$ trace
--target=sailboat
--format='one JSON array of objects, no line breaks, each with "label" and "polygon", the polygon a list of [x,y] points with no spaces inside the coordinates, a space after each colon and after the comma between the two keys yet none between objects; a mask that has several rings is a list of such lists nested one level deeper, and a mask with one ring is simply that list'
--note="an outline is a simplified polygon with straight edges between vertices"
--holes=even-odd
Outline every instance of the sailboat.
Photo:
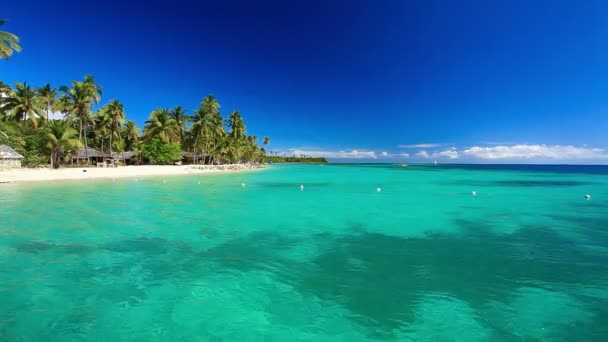
[{"label": "sailboat", "polygon": [[437,161],[435,159],[434,161],[434,165],[437,165]]}]

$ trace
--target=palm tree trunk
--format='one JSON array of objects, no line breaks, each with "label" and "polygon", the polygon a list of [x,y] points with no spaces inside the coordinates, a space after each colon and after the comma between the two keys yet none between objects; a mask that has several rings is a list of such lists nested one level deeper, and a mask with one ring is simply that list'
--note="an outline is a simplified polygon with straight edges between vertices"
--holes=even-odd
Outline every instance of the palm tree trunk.
[{"label": "palm tree trunk", "polygon": [[55,152],[53,147],[51,150],[50,161],[50,165],[51,169],[54,169],[54,159],[55,155],[54,157]]},{"label": "palm tree trunk", "polygon": [[112,148],[113,136],[114,123],[113,122],[110,133],[109,145],[110,157],[112,157],[112,152],[113,152]]},{"label": "palm tree trunk", "polygon": [[85,151],[85,157],[87,160],[87,164],[90,164],[90,160],[88,154],[88,147],[86,127],[85,125],[84,129],[84,133]]},{"label": "palm tree trunk", "polygon": [[196,166],[197,163],[196,148],[196,147],[198,143],[198,134],[197,134],[193,148],[193,162]]},{"label": "palm tree trunk", "polygon": [[[82,136],[83,128],[82,121],[83,123],[82,117],[83,116],[79,116],[79,140],[82,144]],[[77,164],[81,163],[80,162],[80,153],[77,153]]]}]

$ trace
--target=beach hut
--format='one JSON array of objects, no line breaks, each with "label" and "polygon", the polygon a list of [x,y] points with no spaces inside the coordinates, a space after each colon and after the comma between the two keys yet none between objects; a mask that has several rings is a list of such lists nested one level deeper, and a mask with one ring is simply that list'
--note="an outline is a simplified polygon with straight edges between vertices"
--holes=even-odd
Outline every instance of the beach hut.
[{"label": "beach hut", "polygon": [[0,145],[0,169],[21,168],[21,163],[25,156],[23,156],[10,147],[6,145]]},{"label": "beach hut", "polygon": [[135,164],[137,161],[137,156],[135,151],[125,151],[123,152],[113,152],[112,154],[112,158],[117,161],[121,161],[125,164]]},{"label": "beach hut", "polygon": [[82,149],[77,149],[75,154],[72,158],[73,161],[84,160],[88,160],[94,164],[101,164],[105,163],[105,159],[110,157],[106,153],[90,147],[86,148],[87,149],[81,148]]}]

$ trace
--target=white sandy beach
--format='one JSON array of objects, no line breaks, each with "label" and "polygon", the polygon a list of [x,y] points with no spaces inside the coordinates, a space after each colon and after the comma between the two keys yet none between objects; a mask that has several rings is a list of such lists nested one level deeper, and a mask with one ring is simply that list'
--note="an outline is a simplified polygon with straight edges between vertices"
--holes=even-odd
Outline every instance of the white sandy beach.
[{"label": "white sandy beach", "polygon": [[236,172],[260,169],[260,166],[237,164],[239,165],[222,165],[216,166],[204,165],[181,165],[183,166],[163,165],[125,166],[112,168],[98,168],[94,167],[80,168],[42,169],[44,168],[35,169],[31,168],[0,170],[0,183],[27,182],[69,180],[76,180],[139,177],[170,175],[189,175],[224,172]]}]

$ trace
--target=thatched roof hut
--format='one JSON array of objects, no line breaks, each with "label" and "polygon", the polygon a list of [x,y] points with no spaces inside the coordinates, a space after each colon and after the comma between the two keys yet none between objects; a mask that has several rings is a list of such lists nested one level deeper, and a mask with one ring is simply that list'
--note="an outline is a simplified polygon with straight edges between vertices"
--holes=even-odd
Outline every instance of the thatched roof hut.
[{"label": "thatched roof hut", "polygon": [[136,153],[133,151],[127,151],[123,152],[113,152],[112,155],[113,158],[119,160],[128,160],[132,159],[136,157]]},{"label": "thatched roof hut", "polygon": [[86,148],[85,150],[85,148],[77,149],[75,154],[73,158],[75,159],[79,159],[94,158],[101,158],[101,159],[109,157],[106,153],[90,147]]},{"label": "thatched roof hut", "polygon": [[16,151],[7,145],[2,144],[1,146],[0,144],[0,159],[17,159],[19,160],[24,159],[24,156],[20,154]]},{"label": "thatched roof hut", "polygon": [[22,159],[24,159],[24,156],[20,154],[16,151],[10,147],[6,145],[0,145],[0,169],[5,168],[20,168],[21,166]]}]

